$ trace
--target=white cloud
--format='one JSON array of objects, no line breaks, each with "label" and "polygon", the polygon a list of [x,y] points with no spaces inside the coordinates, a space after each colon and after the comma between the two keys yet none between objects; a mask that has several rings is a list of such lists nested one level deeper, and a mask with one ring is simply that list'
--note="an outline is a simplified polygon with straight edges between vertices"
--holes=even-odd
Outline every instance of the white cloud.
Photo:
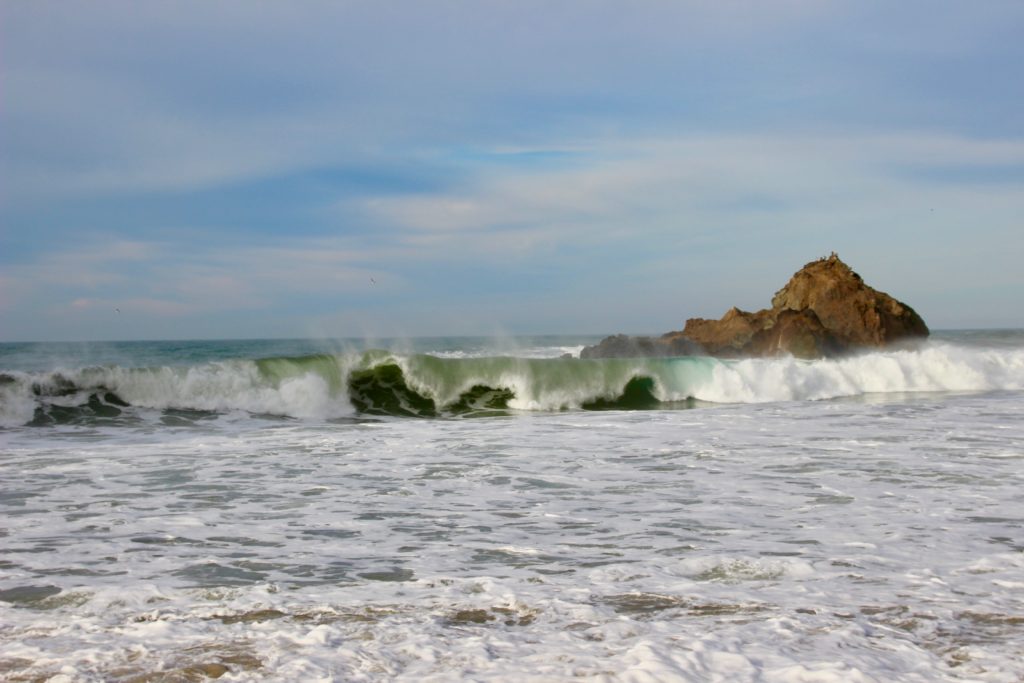
[{"label": "white cloud", "polygon": [[31,135],[34,148],[16,153],[23,141],[9,140],[4,167],[8,202],[105,194],[198,189],[309,169],[337,158],[339,147],[358,158],[358,134],[353,132],[356,122],[366,114],[355,111],[320,110],[316,111],[260,113],[229,120],[163,101],[157,84],[138,84],[93,73],[28,69],[6,71],[5,87],[12,95],[3,107],[4,118]]},{"label": "white cloud", "polygon": [[[754,294],[739,303],[754,307],[767,304],[767,294],[805,261],[836,250],[877,277],[876,285],[915,296],[950,325],[958,315],[927,294],[945,285],[943,272],[955,271],[978,284],[1001,282],[1007,272],[1018,272],[1009,255],[1024,253],[1019,217],[1024,214],[1024,197],[1020,182],[944,182],[929,175],[931,169],[1024,168],[1024,140],[975,140],[954,135],[858,135],[834,136],[731,136],[598,140],[587,145],[590,165],[548,169],[511,168],[481,176],[469,185],[446,194],[376,197],[365,207],[383,223],[400,227],[405,242],[444,251],[449,259],[506,261],[557,247],[596,254],[595,270],[614,264],[625,283],[613,278],[604,285],[604,297],[623,287],[658,298],[653,307],[674,305],[697,314],[715,314],[723,303],[714,291],[731,297],[745,290]],[[617,252],[629,255],[625,264],[616,261]],[[702,281],[698,291],[681,284]],[[1000,304],[987,301],[996,316]],[[586,293],[573,289],[569,298]]]},{"label": "white cloud", "polygon": [[[12,201],[101,193],[201,188],[306,170],[323,165],[354,165],[365,159],[398,158],[416,148],[456,142],[515,147],[542,144],[565,132],[665,124],[664,116],[683,116],[676,126],[707,125],[687,114],[697,104],[720,102],[727,109],[772,104],[776,99],[805,94],[806,82],[829,82],[839,76],[827,66],[815,70],[799,47],[812,35],[825,47],[848,40],[835,19],[852,17],[871,24],[858,3],[825,3],[803,0],[770,3],[737,0],[724,2],[531,2],[347,3],[304,3],[300,6],[191,2],[139,6],[120,2],[94,2],[71,9],[40,3],[2,5],[4,97],[0,107],[5,192]],[[930,22],[943,29],[940,49],[964,24],[972,27],[961,51],[984,43],[987,29],[1014,8],[1005,5],[987,21],[946,12],[932,12]],[[807,80],[772,76],[764,85],[757,81],[756,67],[778,51],[782,73],[815,71]],[[885,32],[887,44],[899,47],[908,39]],[[602,103],[617,102],[602,115]]]},{"label": "white cloud", "polygon": [[[240,314],[274,318],[322,315],[301,303],[307,300],[337,301],[341,318],[356,315],[367,326],[401,317],[410,325],[453,319],[489,327],[502,322],[519,329],[559,331],[558,321],[594,330],[678,328],[689,315],[716,316],[732,304],[757,309],[803,263],[836,249],[874,285],[903,298],[941,326],[983,316],[1002,321],[1023,291],[1017,259],[1024,248],[1019,216],[1024,215],[1024,195],[1018,182],[951,182],[933,179],[930,168],[1024,167],[1024,143],[945,136],[855,135],[804,137],[731,136],[597,139],[581,144],[586,162],[563,166],[497,166],[452,191],[373,197],[360,207],[373,229],[372,242],[355,238],[290,236],[286,247],[261,244],[208,247],[197,253],[189,243],[104,239],[80,248],[45,252],[34,262],[8,267],[4,273],[8,315],[26,320],[39,310],[122,311],[155,318]],[[1005,293],[950,310],[948,291],[965,285]],[[497,298],[487,282],[476,292],[480,274],[510,292]],[[411,333],[445,333],[444,328],[402,330]],[[65,301],[63,309],[46,308],[53,301]]]},{"label": "white cloud", "polygon": [[594,164],[552,169],[512,168],[486,174],[468,186],[449,193],[369,198],[363,208],[381,221],[416,233],[450,237],[454,243],[466,239],[466,233],[489,233],[496,228],[526,232],[551,226],[562,229],[562,238],[588,237],[593,240],[628,238],[638,232],[649,235],[682,229],[718,229],[723,219],[737,225],[787,221],[841,223],[850,215],[881,218],[880,210],[943,203],[958,211],[999,202],[1006,208],[1020,205],[1014,188],[960,184],[953,187],[912,175],[931,167],[1024,166],[1024,141],[979,141],[949,136],[854,135],[850,136],[730,136],[594,141],[587,147]]}]

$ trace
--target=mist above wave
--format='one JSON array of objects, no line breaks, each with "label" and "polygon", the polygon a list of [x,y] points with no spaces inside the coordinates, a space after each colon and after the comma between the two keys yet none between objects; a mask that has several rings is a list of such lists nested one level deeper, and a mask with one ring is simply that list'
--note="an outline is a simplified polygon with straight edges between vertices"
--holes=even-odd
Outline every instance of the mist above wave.
[{"label": "mist above wave", "polygon": [[86,417],[115,417],[130,409],[182,409],[220,413],[235,411],[302,418],[325,419],[364,414],[430,417],[444,415],[485,414],[495,411],[549,411],[566,409],[692,407],[694,402],[739,403],[815,400],[864,395],[919,392],[1024,390],[1024,349],[975,347],[934,341],[919,348],[867,353],[843,358],[811,361],[789,358],[725,360],[704,357],[583,360],[572,358],[537,358],[470,356],[456,357],[376,351],[210,362],[196,365],[135,368],[114,365],[32,373],[10,372],[0,375],[0,424],[7,426],[61,422],[53,413],[72,414],[79,407]]}]

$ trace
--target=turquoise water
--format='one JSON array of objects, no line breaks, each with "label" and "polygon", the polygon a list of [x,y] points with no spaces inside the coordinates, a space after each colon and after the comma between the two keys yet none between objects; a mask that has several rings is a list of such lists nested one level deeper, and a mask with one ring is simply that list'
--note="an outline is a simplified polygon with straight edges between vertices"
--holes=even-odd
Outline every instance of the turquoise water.
[{"label": "turquoise water", "polygon": [[600,336],[561,336],[551,335],[497,339],[489,337],[449,337],[358,339],[277,339],[69,342],[30,342],[0,343],[0,372],[12,370],[35,372],[87,366],[118,365],[125,367],[182,366],[229,360],[347,353],[372,349],[389,349],[412,353],[466,354],[479,355],[483,352],[514,355],[518,352],[569,349],[599,341]]}]

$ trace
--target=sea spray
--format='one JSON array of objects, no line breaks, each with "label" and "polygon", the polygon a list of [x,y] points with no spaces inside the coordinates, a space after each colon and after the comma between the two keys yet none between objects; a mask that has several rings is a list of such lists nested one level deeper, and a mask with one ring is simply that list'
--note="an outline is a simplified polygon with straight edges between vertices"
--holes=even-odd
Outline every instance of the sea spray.
[{"label": "sea spray", "polygon": [[691,388],[696,398],[717,403],[755,403],[777,401],[816,400],[872,394],[959,391],[1019,390],[1024,386],[1024,350],[971,349],[943,343],[932,343],[920,349],[865,353],[837,359],[806,361],[790,358],[726,361],[716,364],[709,383]]},{"label": "sea spray", "polygon": [[431,354],[404,354],[386,350],[216,361],[191,366],[127,367],[117,365],[37,372],[5,372],[0,383],[0,425],[15,426],[28,423],[49,424],[46,415],[55,406],[70,410],[77,406],[93,406],[85,415],[103,417],[105,406],[141,408],[227,412],[236,411],[310,419],[338,418],[361,413],[428,417],[479,412],[474,410],[550,411],[601,408],[693,407],[693,401],[719,403],[757,403],[830,399],[875,394],[1016,390],[1024,388],[1024,349],[963,346],[947,342],[931,342],[919,348],[871,352],[834,359],[807,361],[790,358],[727,360],[698,357],[583,360],[572,358],[521,358],[502,356],[443,357]]}]

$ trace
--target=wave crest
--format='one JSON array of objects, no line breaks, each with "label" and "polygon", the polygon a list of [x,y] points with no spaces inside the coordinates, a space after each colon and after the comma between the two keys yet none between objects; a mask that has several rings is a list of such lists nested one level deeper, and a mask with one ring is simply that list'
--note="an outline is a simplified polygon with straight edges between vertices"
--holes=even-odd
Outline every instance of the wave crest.
[{"label": "wave crest", "polygon": [[503,411],[549,411],[571,409],[633,409],[691,407],[698,402],[735,403],[816,400],[863,395],[922,392],[1024,390],[1024,349],[982,349],[935,342],[919,349],[877,352],[837,359],[804,362],[793,358],[724,360],[702,357],[591,360],[496,357],[448,358],[381,351],[217,362],[187,367],[126,368],[119,366],[94,367],[38,373],[0,373],[0,425],[9,426],[120,416],[127,409],[188,410],[221,413],[234,411],[320,419],[366,414],[403,416],[482,415]]}]

